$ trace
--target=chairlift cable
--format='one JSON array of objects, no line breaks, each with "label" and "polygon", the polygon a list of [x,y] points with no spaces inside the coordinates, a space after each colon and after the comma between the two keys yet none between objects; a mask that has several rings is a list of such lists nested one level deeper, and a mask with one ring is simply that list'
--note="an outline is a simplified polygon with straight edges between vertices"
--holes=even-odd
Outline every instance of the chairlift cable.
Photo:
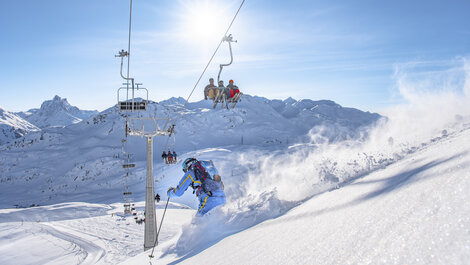
[{"label": "chairlift cable", "polygon": [[[240,5],[232,20],[231,21],[224,34],[215,50],[210,59],[206,65],[191,91],[184,104],[183,103],[183,108],[186,106],[189,101],[190,98],[194,92],[197,86],[207,70],[213,59],[217,53],[224,40],[231,28],[245,2],[245,0],[243,0]],[[182,116],[182,111],[180,111],[176,113],[180,114],[177,116]],[[168,148],[168,143],[170,136],[167,140],[166,148]]]},{"label": "chairlift cable", "polygon": [[235,20],[245,1],[246,0],[243,0],[238,9],[232,20],[227,29],[223,37],[219,43],[212,56],[207,64],[204,69],[193,88],[191,92],[186,100],[185,104],[182,106],[185,107],[197,86],[202,78],[206,71],[216,54],[220,47],[223,42],[224,38],[227,34],[232,26]]}]

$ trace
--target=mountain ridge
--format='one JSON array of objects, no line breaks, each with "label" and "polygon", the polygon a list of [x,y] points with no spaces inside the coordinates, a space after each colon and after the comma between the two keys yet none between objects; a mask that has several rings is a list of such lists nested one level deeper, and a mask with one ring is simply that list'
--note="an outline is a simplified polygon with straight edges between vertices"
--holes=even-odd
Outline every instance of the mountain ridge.
[{"label": "mountain ridge", "polygon": [[4,144],[11,141],[22,137],[30,132],[39,131],[40,129],[34,125],[30,123],[14,113],[8,111],[4,109],[0,105],[0,145]]},{"label": "mountain ridge", "polygon": [[[264,98],[245,95],[235,109],[212,109],[212,101],[190,102],[183,108],[184,98],[171,98],[161,103],[150,101],[146,112],[123,113],[113,106],[85,120],[63,127],[47,127],[37,132],[30,133],[12,143],[0,146],[0,162],[5,169],[0,174],[0,181],[3,187],[18,191],[26,189],[32,196],[23,202],[3,202],[9,205],[49,204],[55,202],[64,201],[66,197],[103,189],[115,190],[112,196],[120,197],[122,166],[122,140],[126,140],[129,153],[133,154],[132,158],[137,164],[134,181],[143,177],[142,173],[145,167],[145,142],[139,137],[125,137],[126,117],[161,117],[172,118],[171,123],[175,123],[175,143],[173,139],[157,137],[154,142],[155,162],[159,161],[159,154],[164,150],[172,149],[182,156],[195,150],[226,147],[243,148],[251,146],[275,150],[284,149],[295,143],[312,143],[312,134],[321,135],[321,141],[332,142],[363,137],[369,126],[373,126],[382,116],[359,111],[361,119],[350,115],[349,110],[329,101],[325,102],[306,101],[301,105],[289,100],[285,102],[285,106],[290,106],[299,112],[295,117],[287,118],[273,108],[270,100]],[[144,125],[148,128],[154,126],[151,121]],[[161,129],[167,120],[159,120]]]},{"label": "mountain ridge", "polygon": [[44,128],[56,126],[67,126],[71,124],[77,123],[81,121],[99,113],[98,111],[80,110],[78,107],[70,105],[66,98],[62,98],[57,95],[51,100],[47,100],[42,103],[40,108],[34,108],[24,112],[15,113],[31,123],[40,128]]}]

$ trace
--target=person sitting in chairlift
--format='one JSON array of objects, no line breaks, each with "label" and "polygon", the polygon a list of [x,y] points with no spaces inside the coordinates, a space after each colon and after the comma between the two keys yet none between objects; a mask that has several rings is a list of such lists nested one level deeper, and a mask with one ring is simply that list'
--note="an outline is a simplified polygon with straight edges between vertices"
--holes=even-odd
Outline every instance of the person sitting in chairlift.
[{"label": "person sitting in chairlift", "polygon": [[209,84],[205,87],[204,92],[204,98],[205,100],[210,99],[212,100],[215,99],[217,90],[217,88],[214,84],[214,79],[212,78],[209,79]]},{"label": "person sitting in chairlift", "polygon": [[172,154],[174,163],[177,163],[177,155],[175,151],[174,150]]},{"label": "person sitting in chairlift", "polygon": [[229,85],[227,85],[227,89],[229,89],[228,98],[232,99],[240,92],[237,86],[235,84],[234,86],[234,82],[235,81],[231,80],[229,81]]},{"label": "person sitting in chairlift", "polygon": [[230,97],[230,89],[227,85],[227,87],[225,87],[224,92],[224,96],[226,101],[229,101]]},{"label": "person sitting in chairlift", "polygon": [[169,149],[168,152],[168,160],[167,164],[169,164],[173,163],[173,157],[171,152],[170,151]]},{"label": "person sitting in chairlift", "polygon": [[225,90],[226,89],[224,85],[223,80],[220,80],[218,84],[219,93],[220,93],[219,99],[223,99],[227,98],[223,96],[225,95],[226,97]]},{"label": "person sitting in chairlift", "polygon": [[167,155],[165,151],[163,151],[162,156],[161,156],[164,163],[168,164]]}]

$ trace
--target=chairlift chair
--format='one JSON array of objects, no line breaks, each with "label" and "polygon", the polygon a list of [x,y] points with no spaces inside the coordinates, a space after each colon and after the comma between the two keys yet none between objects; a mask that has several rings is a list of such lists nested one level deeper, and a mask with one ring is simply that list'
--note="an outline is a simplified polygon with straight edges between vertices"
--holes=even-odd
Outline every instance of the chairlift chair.
[{"label": "chairlift chair", "polygon": [[[240,92],[235,96],[233,98],[229,98],[224,92],[219,89],[218,89],[215,97],[214,100],[213,108],[215,109],[216,108],[218,103],[221,103],[221,110],[224,106],[228,109],[230,105],[231,110],[235,107],[243,93]],[[220,80],[220,76],[224,66],[228,66],[232,64],[233,60],[233,55],[231,45],[232,42],[236,42],[238,41],[234,40],[231,34],[230,34],[222,39],[229,44],[230,57],[231,59],[229,63],[225,64],[220,64],[220,68],[217,79],[218,84]]]},{"label": "chairlift chair", "polygon": [[[238,42],[235,40],[233,40],[232,34],[228,34],[230,35],[225,36],[222,41],[227,42],[229,46],[230,58],[230,62],[226,64],[220,64],[219,67],[219,72],[217,78],[217,84],[219,84],[221,73],[223,69],[223,67],[232,65],[233,60],[233,56],[231,44],[233,42]],[[215,97],[213,101],[213,106],[214,110],[216,108],[218,103],[221,103],[221,108],[224,108],[224,103],[228,100],[224,92],[219,89],[218,89]]]},{"label": "chairlift chair", "polygon": [[[123,66],[124,58],[127,57],[129,61],[129,52],[122,49],[115,57],[121,57],[121,63],[120,74],[122,78],[127,81],[122,85],[126,85],[126,87],[120,87],[117,92],[118,106],[120,111],[145,111],[147,107],[148,97],[148,89],[140,87],[141,83],[135,83],[133,78],[127,76],[126,78],[123,74]],[[135,94],[140,90],[145,90],[146,92],[145,98],[137,100]],[[121,90],[126,89],[126,100],[121,99]],[[131,97],[129,96],[129,92],[131,92]]]},{"label": "chairlift chair", "polygon": [[[148,91],[146,88],[140,87],[141,83],[137,83],[135,88],[130,88],[128,83],[123,83],[127,87],[120,87],[117,92],[118,107],[120,111],[146,111],[147,107],[148,99]],[[140,92],[139,89],[144,91],[143,97],[135,97],[136,92]],[[132,91],[132,97],[129,97],[129,92]]]}]

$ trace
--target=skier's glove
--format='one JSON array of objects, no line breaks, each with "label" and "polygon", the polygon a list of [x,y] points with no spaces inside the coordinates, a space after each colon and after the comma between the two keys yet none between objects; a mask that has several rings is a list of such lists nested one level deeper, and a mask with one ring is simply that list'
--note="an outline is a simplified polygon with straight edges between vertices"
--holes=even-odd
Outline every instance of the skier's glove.
[{"label": "skier's glove", "polygon": [[169,196],[170,192],[176,190],[172,187],[170,187],[167,192],[168,197]]}]

